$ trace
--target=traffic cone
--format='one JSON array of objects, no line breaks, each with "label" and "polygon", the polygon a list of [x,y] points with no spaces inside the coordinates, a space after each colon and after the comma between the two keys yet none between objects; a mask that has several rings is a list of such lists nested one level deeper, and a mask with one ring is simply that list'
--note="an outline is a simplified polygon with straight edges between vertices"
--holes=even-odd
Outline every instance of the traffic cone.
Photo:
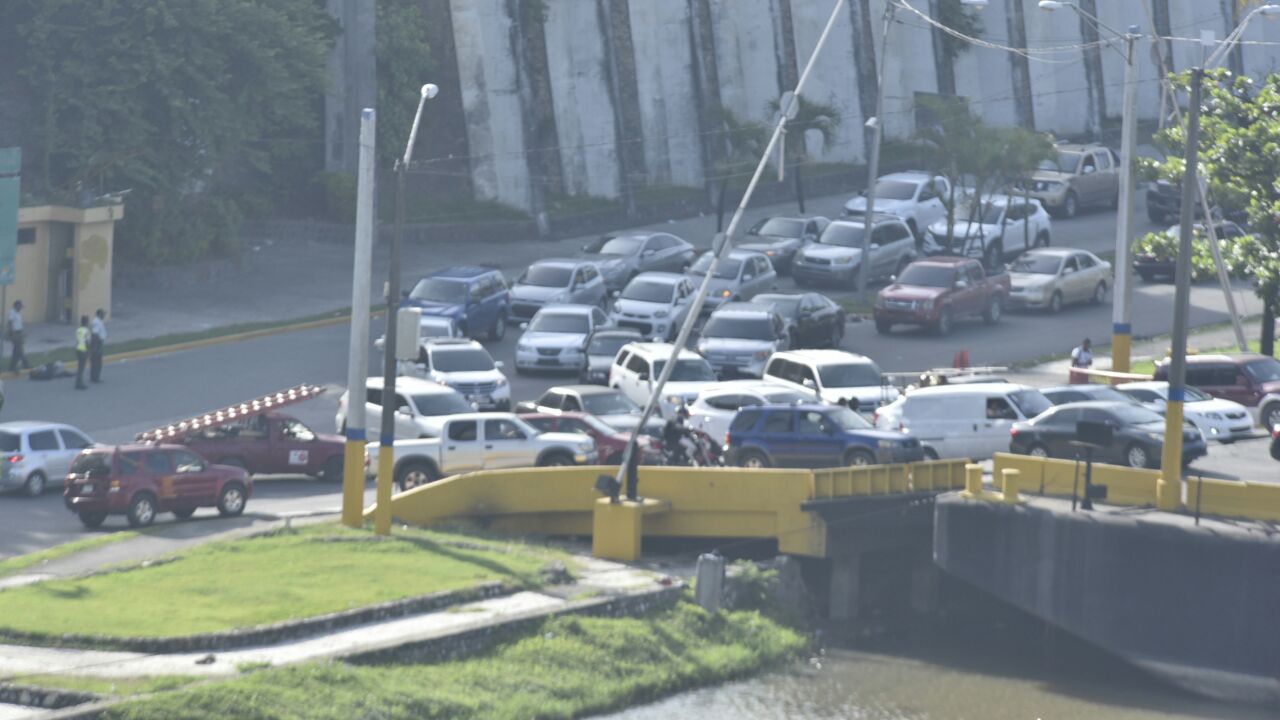
[{"label": "traffic cone", "polygon": [[958,369],[966,369],[970,367],[969,355],[967,350],[960,350],[953,356],[953,368]]}]

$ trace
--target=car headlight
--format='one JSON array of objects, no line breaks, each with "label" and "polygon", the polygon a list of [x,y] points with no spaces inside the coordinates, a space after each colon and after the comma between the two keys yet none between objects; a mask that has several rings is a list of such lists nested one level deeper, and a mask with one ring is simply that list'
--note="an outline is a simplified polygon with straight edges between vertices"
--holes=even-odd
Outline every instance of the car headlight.
[{"label": "car headlight", "polygon": [[653,315],[654,318],[664,318],[668,316],[669,312],[666,310],[657,310]]},{"label": "car headlight", "polygon": [[728,298],[732,295],[732,291],[728,289],[724,289],[719,293],[722,298]]},{"label": "car headlight", "polygon": [[776,255],[776,250],[772,249],[769,249],[765,251],[766,255],[771,257]]},{"label": "car headlight", "polygon": [[696,346],[696,351],[700,354],[706,355],[707,351],[707,345],[703,342],[699,342]]},{"label": "car headlight", "polygon": [[1208,413],[1204,413],[1203,417],[1214,420],[1220,421],[1224,419],[1223,415],[1219,413],[1215,412],[1210,412]]},{"label": "car headlight", "polygon": [[517,351],[522,352],[533,352],[534,348],[530,345],[525,343],[517,343]]},{"label": "car headlight", "polygon": [[508,385],[508,379],[504,377],[497,378],[496,385],[498,387],[503,387]]},{"label": "car headlight", "polygon": [[833,259],[833,263],[842,265],[849,264],[853,263],[855,258],[851,255],[847,255],[845,256],[840,256]]}]

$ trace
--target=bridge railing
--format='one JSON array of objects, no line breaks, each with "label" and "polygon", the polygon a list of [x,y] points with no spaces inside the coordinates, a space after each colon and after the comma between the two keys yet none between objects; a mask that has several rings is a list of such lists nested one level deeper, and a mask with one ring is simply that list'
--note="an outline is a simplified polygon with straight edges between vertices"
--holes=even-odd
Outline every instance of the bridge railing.
[{"label": "bridge railing", "polygon": [[964,487],[964,467],[969,461],[965,459],[926,461],[915,463],[820,469],[812,470],[809,499],[829,499],[913,492],[947,491]]}]

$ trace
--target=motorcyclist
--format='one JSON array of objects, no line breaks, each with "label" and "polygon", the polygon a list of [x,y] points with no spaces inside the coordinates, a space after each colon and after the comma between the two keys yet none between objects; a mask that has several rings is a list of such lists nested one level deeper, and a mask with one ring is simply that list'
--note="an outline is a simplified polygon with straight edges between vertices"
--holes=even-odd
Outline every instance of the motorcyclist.
[{"label": "motorcyclist", "polygon": [[689,442],[690,431],[686,423],[690,415],[688,409],[682,403],[664,425],[662,432],[663,446],[668,459],[668,464],[675,465],[689,465],[689,454],[686,447],[686,442]]}]

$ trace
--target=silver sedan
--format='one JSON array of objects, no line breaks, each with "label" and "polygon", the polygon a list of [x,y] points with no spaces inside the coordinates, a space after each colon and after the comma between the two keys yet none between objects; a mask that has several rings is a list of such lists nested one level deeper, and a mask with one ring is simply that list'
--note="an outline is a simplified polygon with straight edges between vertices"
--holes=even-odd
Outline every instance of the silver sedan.
[{"label": "silver sedan", "polygon": [[1041,248],[1022,253],[1010,267],[1011,292],[1009,298],[1010,306],[1045,310],[1055,314],[1067,303],[1091,302],[1097,304],[1105,301],[1113,281],[1111,264],[1088,251],[1069,248]]}]

